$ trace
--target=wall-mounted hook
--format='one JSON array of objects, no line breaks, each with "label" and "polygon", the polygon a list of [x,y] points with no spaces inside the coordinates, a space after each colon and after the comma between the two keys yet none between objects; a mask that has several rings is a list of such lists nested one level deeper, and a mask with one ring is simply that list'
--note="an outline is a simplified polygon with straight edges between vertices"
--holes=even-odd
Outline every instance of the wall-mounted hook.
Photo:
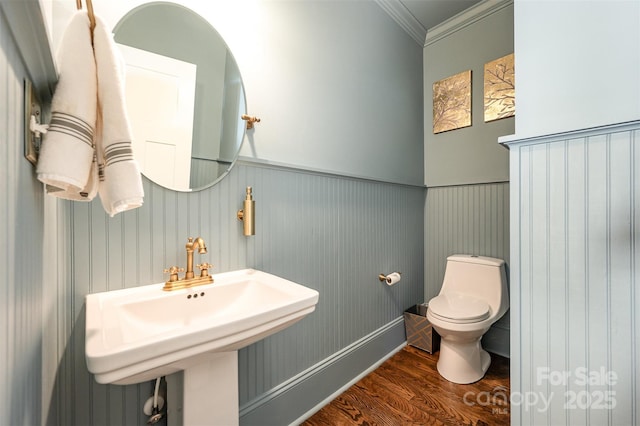
[{"label": "wall-mounted hook", "polygon": [[24,152],[25,157],[35,166],[37,162],[42,138],[42,134],[47,133],[48,125],[41,123],[42,119],[42,112],[41,105],[34,90],[30,80],[25,80],[25,108],[24,112],[25,128],[24,141],[25,145]]},{"label": "wall-mounted hook", "polygon": [[246,125],[246,129],[248,130],[253,128],[254,127],[254,123],[262,121],[261,120],[261,119],[257,117],[244,114],[241,117],[241,119],[247,121]]}]

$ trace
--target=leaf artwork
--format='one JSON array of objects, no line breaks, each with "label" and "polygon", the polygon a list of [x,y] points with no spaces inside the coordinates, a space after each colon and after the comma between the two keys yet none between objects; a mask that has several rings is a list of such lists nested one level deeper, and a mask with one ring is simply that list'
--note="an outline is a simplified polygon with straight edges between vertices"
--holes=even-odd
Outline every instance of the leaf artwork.
[{"label": "leaf artwork", "polygon": [[471,69],[433,83],[433,134],[444,132],[450,130],[471,126]]},{"label": "leaf artwork", "polygon": [[514,55],[513,53],[487,63],[484,67],[484,121],[487,122],[513,116],[515,115],[515,78]]}]

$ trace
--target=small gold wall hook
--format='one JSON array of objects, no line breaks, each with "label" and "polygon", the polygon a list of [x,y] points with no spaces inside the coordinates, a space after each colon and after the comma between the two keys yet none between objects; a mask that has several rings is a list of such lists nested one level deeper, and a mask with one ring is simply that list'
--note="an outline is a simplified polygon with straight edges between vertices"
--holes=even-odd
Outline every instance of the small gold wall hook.
[{"label": "small gold wall hook", "polygon": [[246,129],[248,130],[253,128],[254,127],[254,123],[260,122],[261,120],[260,118],[253,116],[251,116],[244,114],[241,117],[241,119],[247,121],[246,125]]}]

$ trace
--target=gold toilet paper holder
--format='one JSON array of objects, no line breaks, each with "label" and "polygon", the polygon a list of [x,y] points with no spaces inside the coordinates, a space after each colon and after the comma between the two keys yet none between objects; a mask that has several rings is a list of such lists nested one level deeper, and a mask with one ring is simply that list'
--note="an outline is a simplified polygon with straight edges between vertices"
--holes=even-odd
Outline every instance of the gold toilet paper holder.
[{"label": "gold toilet paper holder", "polygon": [[[379,274],[378,279],[382,282],[387,280],[387,275],[389,274],[381,274],[383,273]],[[403,275],[402,274],[401,272],[395,272],[398,273],[399,275]]]}]

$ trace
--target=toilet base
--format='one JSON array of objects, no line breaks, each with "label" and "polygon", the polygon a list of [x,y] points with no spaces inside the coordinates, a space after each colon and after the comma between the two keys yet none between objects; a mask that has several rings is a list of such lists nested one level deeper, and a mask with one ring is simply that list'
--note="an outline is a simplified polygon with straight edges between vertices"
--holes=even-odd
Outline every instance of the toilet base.
[{"label": "toilet base", "polygon": [[441,342],[439,358],[437,364],[437,369],[440,375],[451,382],[459,384],[467,384],[475,382],[483,378],[490,365],[491,361],[489,353],[482,349],[479,339],[468,342],[452,341],[442,338]]}]

